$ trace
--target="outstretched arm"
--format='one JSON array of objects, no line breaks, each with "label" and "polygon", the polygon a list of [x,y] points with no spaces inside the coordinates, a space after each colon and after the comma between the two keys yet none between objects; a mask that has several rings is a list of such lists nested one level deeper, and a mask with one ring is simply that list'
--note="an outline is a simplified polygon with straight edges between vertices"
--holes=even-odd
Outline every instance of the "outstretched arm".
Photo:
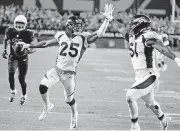
[{"label": "outstretched arm", "polygon": [[53,46],[58,44],[56,40],[57,39],[50,39],[52,40],[42,41],[41,41],[37,43],[35,43],[29,46],[29,48],[45,48],[49,46]]},{"label": "outstretched arm", "polygon": [[88,44],[90,44],[94,42],[99,38],[102,37],[106,30],[108,26],[109,22],[109,20],[105,19],[102,25],[100,26],[99,30],[96,31],[89,35],[88,34],[87,40]]},{"label": "outstretched arm", "polygon": [[148,40],[147,42],[146,40],[146,45],[152,45],[152,47],[153,47],[169,58],[175,61],[180,68],[180,58],[175,55],[168,47],[164,46],[162,42],[158,40]]},{"label": "outstretched arm", "polygon": [[105,16],[105,19],[103,23],[98,30],[94,32],[87,37],[87,41],[89,45],[90,44],[94,42],[99,38],[103,36],[107,28],[109,23],[113,18],[112,14],[114,10],[114,6],[111,4],[105,4],[104,11],[104,13],[100,12]]},{"label": "outstretched arm", "polygon": [[152,47],[156,49],[163,54],[169,58],[173,60],[177,57],[168,47],[164,46],[162,42],[159,40],[150,40],[146,41],[147,46],[148,45],[152,45]]},{"label": "outstretched arm", "polygon": [[23,42],[16,43],[22,45],[23,45],[22,51],[23,50],[26,48],[45,48],[49,46],[53,46],[58,44],[57,40],[55,39],[51,39],[51,40],[36,42],[38,43],[33,43],[30,45],[31,44],[27,44]]}]

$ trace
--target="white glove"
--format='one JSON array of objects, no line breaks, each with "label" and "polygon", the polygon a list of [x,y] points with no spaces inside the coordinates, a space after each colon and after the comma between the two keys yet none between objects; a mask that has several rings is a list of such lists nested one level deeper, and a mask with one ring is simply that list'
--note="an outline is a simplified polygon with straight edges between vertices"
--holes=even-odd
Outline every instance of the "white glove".
[{"label": "white glove", "polygon": [[112,4],[105,4],[104,11],[105,12],[99,12],[104,15],[104,16],[107,20],[111,21],[113,18],[112,14],[115,8],[114,7]]},{"label": "white glove", "polygon": [[180,58],[176,57],[174,60],[179,67],[180,67]]}]

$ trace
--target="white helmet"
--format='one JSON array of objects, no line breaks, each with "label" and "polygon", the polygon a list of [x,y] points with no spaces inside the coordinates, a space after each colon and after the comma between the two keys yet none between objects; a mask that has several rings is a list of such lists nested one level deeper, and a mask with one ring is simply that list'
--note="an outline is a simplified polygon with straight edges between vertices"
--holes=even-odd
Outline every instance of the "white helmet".
[{"label": "white helmet", "polygon": [[15,18],[14,23],[14,27],[17,31],[21,31],[25,29],[27,25],[27,20],[25,16],[23,15],[19,15]]}]

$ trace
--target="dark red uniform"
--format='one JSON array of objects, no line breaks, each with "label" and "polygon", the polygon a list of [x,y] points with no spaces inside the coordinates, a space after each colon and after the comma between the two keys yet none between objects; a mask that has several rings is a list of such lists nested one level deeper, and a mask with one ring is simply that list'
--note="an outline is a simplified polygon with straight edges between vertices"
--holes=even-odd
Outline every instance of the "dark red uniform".
[{"label": "dark red uniform", "polygon": [[24,96],[26,93],[26,85],[25,78],[27,73],[28,67],[28,52],[27,50],[24,54],[18,55],[21,52],[15,52],[14,48],[16,44],[16,43],[21,41],[26,43],[29,44],[33,41],[33,32],[29,30],[17,31],[16,29],[12,28],[7,28],[5,33],[6,37],[6,38],[9,42],[10,46],[10,52],[8,60],[8,64],[9,78],[10,86],[11,90],[14,90],[15,88],[14,79],[14,75],[17,68],[18,68],[19,74],[19,81],[22,87],[22,92]]}]

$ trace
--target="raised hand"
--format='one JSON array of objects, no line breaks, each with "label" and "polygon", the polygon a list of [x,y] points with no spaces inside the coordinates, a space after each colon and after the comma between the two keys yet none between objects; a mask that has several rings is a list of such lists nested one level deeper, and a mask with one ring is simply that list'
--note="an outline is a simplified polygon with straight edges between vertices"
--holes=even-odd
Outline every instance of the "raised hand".
[{"label": "raised hand", "polygon": [[114,18],[113,17],[112,14],[115,8],[114,7],[112,4],[105,4],[104,11],[105,12],[99,12],[104,15],[104,17],[110,21]]}]

